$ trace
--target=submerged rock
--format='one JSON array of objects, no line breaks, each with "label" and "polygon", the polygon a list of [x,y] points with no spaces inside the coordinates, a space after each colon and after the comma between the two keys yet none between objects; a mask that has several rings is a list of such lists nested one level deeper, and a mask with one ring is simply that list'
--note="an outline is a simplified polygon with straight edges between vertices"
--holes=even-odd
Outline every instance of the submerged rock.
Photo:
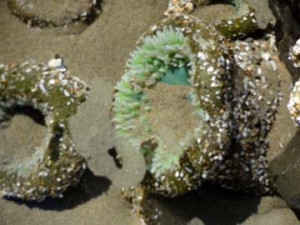
[{"label": "submerged rock", "polygon": [[98,14],[100,9],[100,2],[102,1],[96,0],[65,0],[59,1],[51,0],[47,1],[31,0],[25,0],[21,1],[17,0],[9,0],[8,5],[11,10],[13,14],[20,18],[24,22],[31,26],[46,27],[60,27],[68,25],[74,22],[82,21],[85,22],[91,22],[90,20]]}]

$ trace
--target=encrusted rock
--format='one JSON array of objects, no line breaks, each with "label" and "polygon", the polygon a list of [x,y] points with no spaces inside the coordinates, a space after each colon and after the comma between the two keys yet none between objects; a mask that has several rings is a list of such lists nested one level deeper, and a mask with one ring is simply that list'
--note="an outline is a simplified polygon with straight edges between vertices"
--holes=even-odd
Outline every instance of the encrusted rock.
[{"label": "encrusted rock", "polygon": [[9,0],[8,5],[13,13],[23,21],[31,26],[46,27],[59,27],[67,25],[77,21],[83,21],[90,22],[89,20],[93,17],[99,14],[100,6],[101,1],[97,0],[63,0],[59,1],[53,0],[44,1],[36,0]]},{"label": "encrusted rock", "polygon": [[8,125],[11,118],[9,111],[15,108],[30,107],[39,111],[45,117],[45,124],[47,131],[41,145],[36,147],[34,153],[28,158],[2,162],[0,165],[0,191],[2,195],[6,196],[38,201],[43,200],[46,196],[57,197],[70,185],[77,183],[86,166],[84,158],[79,155],[76,151],[68,129],[68,118],[75,113],[81,102],[85,100],[87,96],[88,86],[76,77],[72,76],[62,64],[53,64],[53,59],[48,65],[31,62],[25,62],[19,65],[14,64],[4,65],[0,64],[0,124],[3,130]]},{"label": "encrusted rock", "polygon": [[147,33],[141,37],[127,64],[124,75],[116,87],[113,110],[114,114],[113,122],[119,134],[128,138],[134,148],[140,151],[146,160],[147,172],[142,184],[149,192],[162,194],[168,196],[176,196],[198,187],[202,181],[207,179],[230,188],[259,192],[272,192],[273,188],[269,175],[266,154],[268,147],[268,134],[272,127],[280,98],[279,85],[278,58],[274,35],[267,34],[260,40],[248,39],[244,41],[235,41],[239,38],[258,30],[254,10],[242,3],[238,6],[239,16],[211,24],[202,21],[195,17],[180,12],[170,16],[162,22],[151,27]]}]

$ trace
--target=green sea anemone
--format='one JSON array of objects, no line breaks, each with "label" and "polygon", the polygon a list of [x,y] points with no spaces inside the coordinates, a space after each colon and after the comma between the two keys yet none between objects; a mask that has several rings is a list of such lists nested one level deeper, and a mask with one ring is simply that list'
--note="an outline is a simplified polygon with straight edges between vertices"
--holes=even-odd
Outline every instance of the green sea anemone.
[{"label": "green sea anemone", "polygon": [[0,193],[5,196],[21,198],[20,199],[41,201],[47,196],[56,197],[61,195],[64,190],[69,186],[76,183],[79,179],[86,166],[85,161],[76,151],[68,129],[68,118],[77,111],[76,110],[80,103],[86,99],[88,87],[85,83],[70,74],[62,64],[56,68],[57,62],[62,62],[60,58],[50,61],[48,65],[31,62],[26,62],[19,65],[0,65],[0,124],[9,123],[11,116],[8,112],[17,107],[31,107],[39,111],[45,118],[45,124],[47,133],[42,141],[41,146],[37,146],[34,153],[28,158],[10,161],[0,164]]},{"label": "green sea anemone", "polygon": [[201,177],[205,177],[218,165],[225,155],[225,150],[230,143],[229,139],[227,105],[226,101],[227,79],[226,57],[224,53],[225,49],[219,44],[223,39],[215,29],[194,17],[185,15],[178,15],[166,19],[160,24],[152,27],[149,32],[142,36],[135,51],[131,55],[121,81],[117,83],[114,98],[114,115],[113,122],[119,134],[129,139],[135,149],[141,152],[146,160],[147,170],[143,184],[151,192],[171,196],[181,194],[198,187]]}]

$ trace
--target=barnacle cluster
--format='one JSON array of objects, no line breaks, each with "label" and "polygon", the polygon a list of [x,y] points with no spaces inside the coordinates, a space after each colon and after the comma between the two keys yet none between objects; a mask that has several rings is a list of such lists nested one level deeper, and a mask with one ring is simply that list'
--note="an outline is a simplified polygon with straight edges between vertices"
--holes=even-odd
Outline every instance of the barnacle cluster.
[{"label": "barnacle cluster", "polygon": [[80,21],[90,23],[93,18],[99,14],[100,6],[101,1],[97,0],[75,0],[77,1],[69,0],[56,1],[54,0],[45,1],[33,0],[9,0],[8,5],[14,15],[15,15],[22,21],[30,26],[37,26],[42,28],[47,27],[60,27],[68,25],[72,23]]},{"label": "barnacle cluster", "polygon": [[[300,124],[300,80],[297,80],[290,94],[290,97],[289,102],[287,106],[290,113],[292,119],[298,127]],[[298,39],[295,44],[290,48],[289,55],[289,60],[291,60],[292,61],[295,68],[300,68],[300,39]]]},{"label": "barnacle cluster", "polygon": [[262,40],[239,41],[234,39],[252,32],[257,28],[255,16],[251,9],[241,5],[245,13],[238,18],[218,22],[213,25],[206,23],[191,15],[176,13],[171,15],[160,23],[152,27],[139,40],[136,48],[127,62],[124,74],[116,86],[116,92],[114,96],[113,122],[119,134],[126,137],[145,158],[147,169],[142,185],[147,191],[168,196],[175,196],[197,188],[204,179],[219,183],[225,187],[261,192],[270,192],[272,189],[267,168],[266,151],[268,147],[267,136],[274,120],[279,100],[278,82],[279,80],[277,66],[275,60],[277,52],[273,35],[268,35]]},{"label": "barnacle cluster", "polygon": [[0,65],[0,125],[4,126],[11,119],[10,110],[17,107],[31,107],[41,112],[45,119],[45,125],[47,129],[47,133],[42,141],[41,146],[37,146],[32,156],[21,160],[14,160],[0,164],[0,192],[2,195],[37,201],[43,200],[47,196],[55,197],[60,196],[68,186],[77,182],[86,166],[84,158],[79,155],[75,150],[68,128],[68,118],[75,113],[80,103],[85,100],[87,96],[88,86],[76,77],[71,75],[63,65],[61,57],[50,61],[49,64],[37,64],[33,61],[29,61],[19,64]]},{"label": "barnacle cluster", "polygon": [[274,192],[275,188],[271,181],[268,169],[267,155],[268,145],[268,134],[272,127],[281,97],[279,82],[280,78],[279,69],[277,65],[278,53],[275,43],[275,36],[267,33],[263,39],[243,41],[238,40],[234,42],[232,49],[234,60],[232,63],[237,67],[232,71],[232,99],[231,118],[232,124],[231,128],[232,140],[232,144],[230,148],[227,152],[226,159],[216,169],[212,175],[212,179],[216,182],[225,187],[260,193],[269,193]]},{"label": "barnacle cluster", "polygon": [[293,63],[294,67],[299,68],[300,68],[300,39],[298,39],[295,44],[295,45],[292,46],[289,51],[289,61],[290,59]]},{"label": "barnacle cluster", "polygon": [[289,102],[287,106],[290,113],[291,117],[297,126],[299,126],[300,124],[300,81],[298,80],[295,84],[290,94],[290,98]]},{"label": "barnacle cluster", "polygon": [[192,0],[169,0],[168,7],[164,14],[166,16],[170,16],[171,14],[178,13],[186,13],[190,12],[194,9],[195,5],[195,2]]},{"label": "barnacle cluster", "polygon": [[[247,4],[245,0],[228,0],[228,3],[235,5],[236,11],[236,15],[231,18],[224,20],[216,21],[214,25],[219,32],[223,35],[228,38],[235,38],[247,35],[257,30],[257,23],[254,10]],[[212,0],[169,0],[168,8],[165,13],[166,16],[170,16],[174,14],[180,14],[187,13],[191,12],[195,8],[201,5],[204,5],[213,2]]]}]

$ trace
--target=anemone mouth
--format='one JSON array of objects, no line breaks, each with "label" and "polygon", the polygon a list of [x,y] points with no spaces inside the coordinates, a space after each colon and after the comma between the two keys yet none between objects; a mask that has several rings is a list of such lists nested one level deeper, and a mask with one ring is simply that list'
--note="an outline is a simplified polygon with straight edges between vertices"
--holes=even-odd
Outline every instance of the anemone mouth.
[{"label": "anemone mouth", "polygon": [[190,88],[182,86],[167,85],[161,82],[160,82],[153,88],[145,90],[145,92],[149,98],[151,102],[152,108],[149,112],[146,112],[146,115],[150,124],[152,125],[153,132],[157,133],[159,137],[163,140],[167,148],[167,149],[171,149],[176,148],[179,142],[178,140],[182,140],[186,134],[188,134],[195,129],[198,122],[198,118],[193,114],[195,110],[190,101]]},{"label": "anemone mouth", "polygon": [[157,174],[161,174],[165,170],[169,169],[175,166],[178,162],[179,157],[181,156],[185,149],[190,144],[188,140],[194,138],[194,132],[199,123],[199,119],[195,115],[195,110],[190,101],[190,88],[186,86],[176,85],[170,85],[163,82],[159,82],[152,88],[146,89],[144,93],[147,95],[151,104],[151,110],[145,113],[148,123],[151,124],[151,133],[149,133],[152,139],[156,140],[157,144],[157,148],[152,151],[154,151],[152,161],[150,162],[151,166],[151,171]]}]

